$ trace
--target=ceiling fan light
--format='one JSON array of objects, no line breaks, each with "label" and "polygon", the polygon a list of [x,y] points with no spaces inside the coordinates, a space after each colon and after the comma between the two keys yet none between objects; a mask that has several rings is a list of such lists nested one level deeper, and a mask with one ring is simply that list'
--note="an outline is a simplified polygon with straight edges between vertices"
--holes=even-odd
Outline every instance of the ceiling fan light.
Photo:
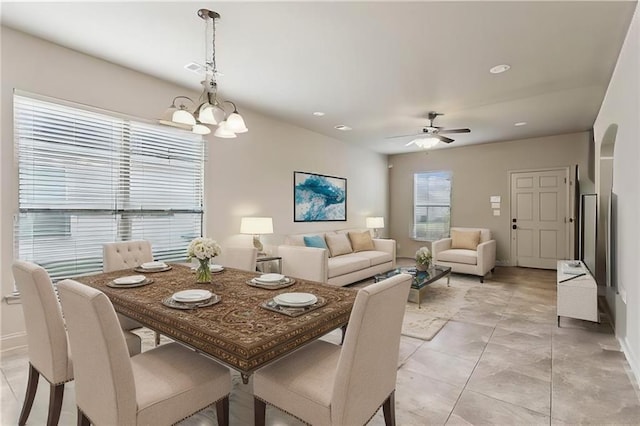
[{"label": "ceiling fan light", "polygon": [[208,127],[202,124],[198,123],[199,124],[195,124],[192,128],[192,132],[196,134],[205,135],[210,134],[212,130]]},{"label": "ceiling fan light", "polygon": [[441,141],[437,138],[433,137],[429,137],[425,138],[418,138],[413,140],[412,142],[417,146],[423,149],[428,149],[432,148],[440,142]]},{"label": "ceiling fan light", "polygon": [[222,121],[218,126],[215,132],[214,131],[214,136],[222,138],[236,138],[237,136],[234,132],[228,129],[226,125],[226,121]]},{"label": "ceiling fan light", "polygon": [[173,112],[171,121],[182,124],[191,125],[196,125],[196,120],[194,116],[190,112],[185,109],[178,109]]},{"label": "ceiling fan light", "polygon": [[226,121],[226,129],[227,129],[235,133],[244,133],[248,131],[248,129],[245,124],[244,120],[240,114],[235,112],[230,114]]}]

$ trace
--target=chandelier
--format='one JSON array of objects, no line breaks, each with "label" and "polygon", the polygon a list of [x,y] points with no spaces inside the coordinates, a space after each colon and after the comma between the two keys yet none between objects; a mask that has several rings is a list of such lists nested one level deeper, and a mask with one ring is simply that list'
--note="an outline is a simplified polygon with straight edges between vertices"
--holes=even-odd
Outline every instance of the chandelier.
[{"label": "chandelier", "polygon": [[[217,126],[213,136],[224,138],[236,138],[238,133],[244,133],[248,131],[243,118],[238,112],[235,103],[227,100],[219,100],[217,93],[217,69],[215,53],[215,22],[221,17],[217,12],[206,9],[200,9],[196,14],[205,21],[206,26],[205,37],[206,46],[205,61],[205,78],[202,82],[203,90],[197,103],[187,96],[178,96],[174,98],[171,105],[167,110],[159,123],[190,130],[194,133],[205,135],[211,133],[211,126]],[[233,112],[224,109],[224,104],[230,104]]]}]

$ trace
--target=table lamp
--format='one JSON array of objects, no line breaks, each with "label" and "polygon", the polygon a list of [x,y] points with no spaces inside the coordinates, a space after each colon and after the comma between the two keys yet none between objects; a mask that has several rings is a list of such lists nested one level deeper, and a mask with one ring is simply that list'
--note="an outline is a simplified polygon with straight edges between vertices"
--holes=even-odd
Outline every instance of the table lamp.
[{"label": "table lamp", "polygon": [[258,254],[264,254],[263,249],[263,245],[260,240],[260,235],[265,234],[273,234],[273,223],[271,217],[243,217],[241,220],[240,234],[253,234],[253,246],[258,249]]},{"label": "table lamp", "polygon": [[374,238],[378,238],[378,229],[383,228],[384,228],[384,218],[382,217],[367,217],[366,220],[366,227],[374,230]]}]

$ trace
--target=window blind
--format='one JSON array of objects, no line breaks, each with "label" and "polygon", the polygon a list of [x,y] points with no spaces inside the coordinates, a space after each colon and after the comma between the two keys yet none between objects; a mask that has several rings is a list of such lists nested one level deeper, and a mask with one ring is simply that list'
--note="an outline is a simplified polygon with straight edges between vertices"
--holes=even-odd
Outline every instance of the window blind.
[{"label": "window blind", "polygon": [[43,265],[55,280],[102,270],[102,245],[106,242],[140,239],[150,240],[155,260],[184,261],[188,242],[202,233],[204,145],[202,136],[179,130],[98,113],[16,94],[14,98],[14,131],[19,170],[19,212],[16,217],[14,235],[16,257]]},{"label": "window blind", "polygon": [[432,241],[449,236],[451,207],[451,185],[452,173],[449,171],[437,171],[435,172],[426,172],[414,174],[414,219],[412,233],[412,238],[417,240]]}]

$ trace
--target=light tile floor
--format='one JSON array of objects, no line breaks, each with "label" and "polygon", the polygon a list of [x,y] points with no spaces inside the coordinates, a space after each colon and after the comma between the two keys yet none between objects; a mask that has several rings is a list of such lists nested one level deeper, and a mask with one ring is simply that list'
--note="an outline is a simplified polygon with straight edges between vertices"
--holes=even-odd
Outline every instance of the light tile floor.
[{"label": "light tile floor", "polygon": [[[599,324],[563,318],[559,329],[556,325],[555,294],[555,271],[514,268],[498,268],[493,276],[485,280],[484,290],[475,297],[467,297],[462,308],[430,342],[404,337],[401,341],[396,396],[397,425],[443,425],[490,424],[501,425],[640,424],[640,391],[606,318]],[[2,376],[1,425],[15,424],[22,404],[27,378],[27,357],[25,348],[3,353],[0,365]],[[234,385],[230,400],[231,425],[251,425],[253,421],[252,384],[243,385],[238,374],[233,374]],[[28,424],[36,425],[45,424],[48,401],[48,387],[42,379]],[[74,384],[68,383],[66,389],[60,425],[75,425]],[[267,425],[300,425],[299,421],[273,408],[267,407]],[[186,426],[216,425],[214,409],[208,409],[182,422]],[[369,425],[384,425],[382,413],[378,412]],[[339,333],[333,332],[325,338],[336,342],[339,338]]]}]

